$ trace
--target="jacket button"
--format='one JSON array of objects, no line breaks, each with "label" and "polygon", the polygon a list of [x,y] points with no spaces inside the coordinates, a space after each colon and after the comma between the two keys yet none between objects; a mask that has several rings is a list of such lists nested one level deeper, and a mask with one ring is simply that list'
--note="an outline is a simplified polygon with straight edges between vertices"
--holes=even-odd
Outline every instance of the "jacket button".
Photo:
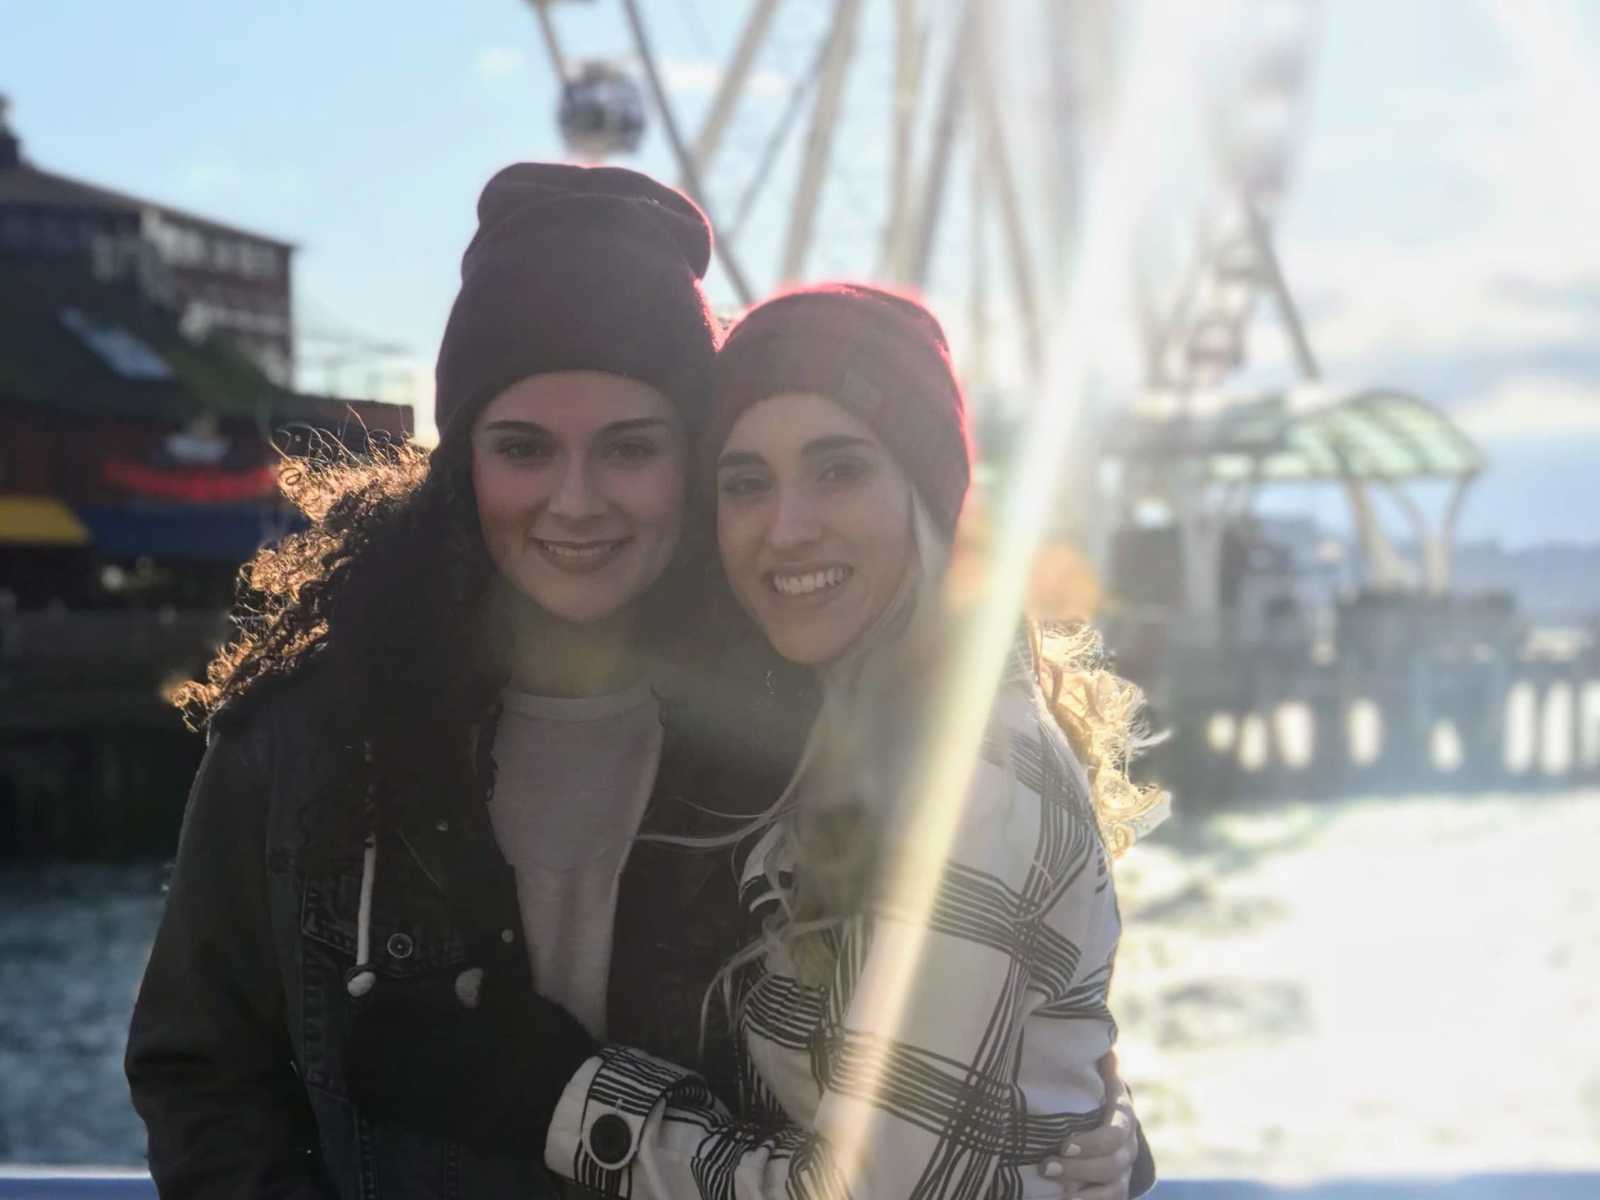
[{"label": "jacket button", "polygon": [[386,944],[388,954],[395,959],[405,959],[410,957],[414,949],[413,939],[407,934],[400,932],[396,932],[389,937]]},{"label": "jacket button", "polygon": [[615,1113],[605,1113],[596,1119],[590,1128],[589,1137],[590,1149],[595,1158],[602,1166],[611,1167],[619,1166],[626,1160],[633,1145],[632,1131],[625,1120]]}]

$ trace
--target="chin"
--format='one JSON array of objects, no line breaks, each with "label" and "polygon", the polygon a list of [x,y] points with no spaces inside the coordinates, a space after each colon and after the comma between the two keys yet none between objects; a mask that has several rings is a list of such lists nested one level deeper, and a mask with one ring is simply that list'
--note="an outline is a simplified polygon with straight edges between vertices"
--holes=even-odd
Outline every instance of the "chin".
[{"label": "chin", "polygon": [[787,635],[769,635],[769,639],[779,655],[788,661],[798,665],[816,668],[824,667],[841,656],[850,643],[850,639],[841,639],[830,634],[797,631]]},{"label": "chin", "polygon": [[598,624],[614,617],[627,606],[624,600],[608,596],[598,597],[592,595],[578,596],[563,595],[563,589],[548,587],[544,581],[523,581],[517,581],[517,591],[536,608],[555,620],[566,624],[583,626]]}]

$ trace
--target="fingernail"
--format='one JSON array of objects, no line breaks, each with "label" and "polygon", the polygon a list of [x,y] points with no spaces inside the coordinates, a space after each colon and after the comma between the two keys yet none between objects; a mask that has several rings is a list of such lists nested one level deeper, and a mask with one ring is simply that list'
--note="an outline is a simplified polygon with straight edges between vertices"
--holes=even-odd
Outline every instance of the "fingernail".
[{"label": "fingernail", "polygon": [[1078,1143],[1074,1142],[1068,1144],[1064,1152],[1066,1157],[1076,1157],[1081,1155],[1082,1151],[1081,1147]]},{"label": "fingernail", "polygon": [[1057,1160],[1052,1159],[1046,1162],[1043,1169],[1043,1174],[1046,1178],[1053,1179],[1059,1178],[1062,1174],[1064,1169],[1062,1164]]}]

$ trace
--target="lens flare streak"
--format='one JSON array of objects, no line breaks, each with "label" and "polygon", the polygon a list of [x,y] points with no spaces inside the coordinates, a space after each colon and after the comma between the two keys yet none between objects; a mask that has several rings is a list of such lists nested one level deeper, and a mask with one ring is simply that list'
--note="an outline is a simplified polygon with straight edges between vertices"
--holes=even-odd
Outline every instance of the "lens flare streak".
[{"label": "lens flare streak", "polygon": [[[1181,4],[1139,11],[1111,132],[1090,188],[1077,258],[1056,311],[1043,403],[1033,409],[1022,444],[1027,450],[1004,489],[983,596],[953,648],[936,703],[930,748],[914,785],[917,796],[902,845],[914,848],[893,864],[888,882],[889,909],[905,918],[874,940],[872,972],[856,997],[864,1029],[898,1028],[916,980],[927,920],[975,766],[990,706],[1015,636],[1031,566],[1052,509],[1056,475],[1083,396],[1095,377],[1097,336],[1123,296],[1138,222],[1154,192],[1163,149],[1183,102],[1194,99],[1185,85],[1185,47],[1192,45],[1207,6]],[[852,1195],[870,1195],[870,1148],[882,1111],[874,1106],[864,1116],[827,1131],[838,1167]],[[866,1081],[866,1095],[878,1093],[881,1071]]]}]

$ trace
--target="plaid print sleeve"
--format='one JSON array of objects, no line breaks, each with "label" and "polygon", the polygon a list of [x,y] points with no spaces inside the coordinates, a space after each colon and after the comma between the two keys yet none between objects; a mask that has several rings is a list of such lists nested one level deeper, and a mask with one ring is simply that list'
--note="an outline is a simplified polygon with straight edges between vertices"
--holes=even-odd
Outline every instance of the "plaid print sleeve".
[{"label": "plaid print sleeve", "polygon": [[[1060,1195],[1060,1188],[1033,1169],[1068,1133],[1098,1124],[1104,1097],[1095,1064],[1115,1038],[1105,996],[1117,935],[1116,901],[1080,770],[1026,694],[1002,695],[999,720],[987,740],[932,909],[920,926],[887,904],[876,905],[846,930],[822,1009],[797,1022],[777,1004],[752,1008],[745,1037],[803,1047],[821,1096],[809,1126],[754,1126],[731,1119],[682,1072],[656,1081],[648,1058],[631,1051],[601,1067],[597,1080],[626,1066],[642,1083],[633,1101],[626,1157],[604,1181],[592,1174],[585,1181],[615,1195],[720,1200],[919,1200]],[[896,1020],[864,1001],[908,941],[918,946],[913,986]],[[844,1137],[860,1133],[866,1149],[849,1179],[834,1152]],[[596,1120],[591,1087],[574,1119]],[[574,1179],[574,1163],[549,1156],[549,1166]],[[807,1023],[803,1045],[794,1036]]]}]

